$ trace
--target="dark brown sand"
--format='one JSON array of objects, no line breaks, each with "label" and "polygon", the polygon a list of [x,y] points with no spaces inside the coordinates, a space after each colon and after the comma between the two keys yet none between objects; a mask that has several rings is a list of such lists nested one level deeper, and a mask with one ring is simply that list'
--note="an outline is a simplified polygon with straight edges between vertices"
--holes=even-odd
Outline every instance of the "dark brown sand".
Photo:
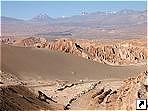
[{"label": "dark brown sand", "polygon": [[146,70],[146,65],[132,66],[112,66],[104,64],[99,63],[79,57],[54,51],[50,51],[47,49],[40,49],[28,48],[5,45],[1,45],[1,52],[2,59],[1,61],[2,65],[1,70],[14,74],[25,80],[54,80],[58,79],[67,80],[92,79],[92,80],[111,79],[109,78],[125,79],[131,76],[135,76],[140,72],[142,72]]}]

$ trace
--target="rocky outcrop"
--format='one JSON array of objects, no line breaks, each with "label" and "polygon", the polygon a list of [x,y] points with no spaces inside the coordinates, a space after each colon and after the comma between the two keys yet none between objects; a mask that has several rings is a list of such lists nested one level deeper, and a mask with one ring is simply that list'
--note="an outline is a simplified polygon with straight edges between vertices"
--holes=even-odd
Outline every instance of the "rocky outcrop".
[{"label": "rocky outcrop", "polygon": [[95,88],[73,100],[74,101],[70,103],[68,108],[72,110],[135,110],[136,108],[136,99],[148,99],[146,93],[147,95],[147,86],[141,81],[145,80],[146,74],[148,73],[142,73],[144,74],[140,74],[138,77],[134,78],[130,78],[122,82],[122,83],[119,88],[112,88],[113,83],[110,83],[110,87],[106,87],[108,86],[101,84],[104,86],[102,87],[99,85]]},{"label": "rocky outcrop", "polygon": [[143,74],[141,74],[136,78],[129,78],[128,80],[124,81],[123,86],[122,84],[120,88],[116,90],[116,93],[110,94],[110,95],[107,100],[106,104],[106,108],[109,110],[113,109],[120,110],[135,110],[136,106],[136,99],[148,99],[146,93],[147,95],[147,91],[148,92],[146,88],[147,86],[143,84],[143,80],[144,82],[147,75],[147,72]]},{"label": "rocky outcrop", "polygon": [[0,36],[0,44],[14,44],[16,40],[15,39],[13,36]]},{"label": "rocky outcrop", "polygon": [[86,58],[86,59],[90,59],[101,63],[113,65],[128,65],[133,64],[142,63],[146,62],[146,48],[144,47],[135,46],[130,43],[126,42],[127,43],[121,42],[110,43],[104,44],[98,41],[86,40],[82,40],[64,39],[59,39],[51,42],[49,42],[48,47],[51,50],[55,50],[65,52],[65,53],[69,53]]},{"label": "rocky outcrop", "polygon": [[11,74],[6,72],[0,71],[0,82],[3,84],[0,84],[0,86],[7,85],[5,86],[9,85],[16,84],[14,85],[24,84],[20,78],[15,76],[15,74]]},{"label": "rocky outcrop", "polygon": [[[43,93],[40,91],[38,91],[38,95],[39,93],[38,97],[40,100],[45,102],[49,104],[50,102],[51,101],[55,103],[58,103],[51,98],[47,96]],[[49,102],[48,103],[48,101],[49,101]]]},{"label": "rocky outcrop", "polygon": [[17,43],[16,44],[16,45],[20,45],[26,47],[34,47],[41,48],[45,48],[47,44],[47,40],[45,38],[41,38],[31,37],[29,38],[23,39],[21,42]]}]

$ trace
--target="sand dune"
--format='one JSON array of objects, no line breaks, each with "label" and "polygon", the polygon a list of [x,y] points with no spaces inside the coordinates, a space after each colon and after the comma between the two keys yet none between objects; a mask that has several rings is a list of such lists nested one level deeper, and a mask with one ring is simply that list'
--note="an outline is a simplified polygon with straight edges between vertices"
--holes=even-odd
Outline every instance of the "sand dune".
[{"label": "sand dune", "polygon": [[50,51],[46,49],[42,49],[28,48],[5,45],[2,45],[1,47],[2,55],[1,53],[2,59],[1,61],[2,65],[1,70],[9,72],[18,76],[22,79],[25,80],[53,80],[59,79],[66,80],[70,80],[89,79],[98,80],[112,78],[124,79],[131,76],[135,76],[140,72],[146,70],[146,66],[145,65],[135,66],[112,66],[95,62],[94,62],[90,60],[83,59],[83,58],[67,54],[62,53],[60,52]]}]

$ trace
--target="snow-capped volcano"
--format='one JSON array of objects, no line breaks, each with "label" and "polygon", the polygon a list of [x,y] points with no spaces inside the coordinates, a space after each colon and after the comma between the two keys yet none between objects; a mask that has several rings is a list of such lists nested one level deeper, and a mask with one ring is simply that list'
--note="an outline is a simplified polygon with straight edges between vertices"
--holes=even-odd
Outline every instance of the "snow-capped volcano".
[{"label": "snow-capped volcano", "polygon": [[43,13],[40,14],[31,19],[32,22],[49,22],[53,20],[55,20],[47,15],[49,14]]}]

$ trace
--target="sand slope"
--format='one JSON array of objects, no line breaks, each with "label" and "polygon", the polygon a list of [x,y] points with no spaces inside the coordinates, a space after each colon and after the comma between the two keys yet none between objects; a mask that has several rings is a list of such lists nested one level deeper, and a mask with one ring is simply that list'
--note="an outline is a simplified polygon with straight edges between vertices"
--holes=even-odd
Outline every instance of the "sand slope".
[{"label": "sand slope", "polygon": [[1,56],[2,70],[15,74],[21,78],[25,80],[38,79],[50,80],[61,79],[68,80],[89,79],[98,80],[102,79],[115,78],[124,79],[130,76],[134,76],[138,74],[138,72],[142,72],[142,71],[146,70],[146,66],[143,65],[139,66],[112,66],[95,62],[71,55],[62,53],[60,52],[50,51],[46,49],[38,49],[19,47],[6,45],[2,45],[1,48],[1,52],[2,52]]}]

